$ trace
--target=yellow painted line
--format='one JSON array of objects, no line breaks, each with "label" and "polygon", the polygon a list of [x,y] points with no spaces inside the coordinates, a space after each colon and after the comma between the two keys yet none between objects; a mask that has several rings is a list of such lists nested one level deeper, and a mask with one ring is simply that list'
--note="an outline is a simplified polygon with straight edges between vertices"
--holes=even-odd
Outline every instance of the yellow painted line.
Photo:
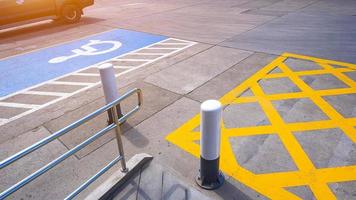
[{"label": "yellow painted line", "polygon": [[282,172],[263,174],[257,175],[263,179],[273,179],[273,183],[281,187],[291,187],[303,185],[307,185],[311,181],[314,179],[318,179],[323,182],[328,183],[339,182],[352,181],[356,180],[356,166],[343,166],[341,167],[327,168],[314,170],[307,173],[303,173],[299,171]]},{"label": "yellow painted line", "polygon": [[309,56],[300,55],[291,53],[285,53],[281,55],[285,57],[295,58],[303,60],[308,60],[312,61],[316,63],[324,63],[334,65],[345,67],[347,67],[356,70],[356,64],[349,63],[345,62],[341,62],[332,60],[325,59]]},{"label": "yellow painted line", "polygon": [[[355,64],[341,62],[294,54],[288,53],[284,53],[241,84],[223,96],[220,100],[224,106],[232,104],[238,104],[255,102],[259,104],[267,117],[271,124],[258,126],[227,128],[222,121],[221,129],[222,133],[221,144],[221,168],[226,174],[271,199],[302,199],[285,189],[288,187],[301,186],[309,186],[316,199],[337,199],[328,184],[337,182],[350,181],[356,181],[356,165],[325,168],[316,168],[294,135],[294,132],[338,128],[340,129],[349,137],[351,141],[356,142],[356,117],[346,118],[324,99],[325,96],[352,94],[356,94],[356,86],[354,81],[343,73],[356,70]],[[268,134],[273,134],[278,136],[299,170],[295,171],[280,172],[261,174],[256,174],[246,169],[237,162],[230,142],[230,137],[244,137]],[[279,112],[274,106],[273,101],[292,99],[299,99],[301,98],[309,98],[330,119],[324,120],[289,123],[285,123]],[[200,125],[200,116],[198,114],[166,137],[167,140],[195,156],[199,158],[200,146],[194,142],[200,140],[200,133],[193,130]],[[284,78],[288,78],[302,91],[292,93],[270,94],[266,94],[258,83],[261,79]],[[334,76],[345,84],[348,88],[342,88],[318,90],[313,89],[301,79],[301,76],[316,75],[322,75],[329,74]],[[293,71],[284,63],[287,58],[292,58],[306,60],[317,63],[323,68],[319,70]],[[269,74],[276,66],[281,69],[282,73]],[[253,92],[253,96],[239,96],[249,89]],[[345,68],[334,68],[333,65],[337,65]]]},{"label": "yellow painted line", "polygon": [[[271,101],[282,100],[292,99],[301,98],[307,98],[308,96],[306,93],[302,92],[292,92],[294,93],[289,93],[273,94],[265,95],[265,98]],[[355,94],[356,90],[352,88],[341,88],[339,89],[334,89],[320,90],[314,91],[315,94],[319,96],[331,96],[349,94]],[[236,99],[232,102],[231,103],[239,104],[240,103],[246,103],[257,102],[258,98],[256,96],[252,96],[250,97],[240,97]]]},{"label": "yellow painted line", "polygon": [[[325,100],[320,96],[315,93],[313,89],[309,86],[301,79],[296,75],[283,63],[282,62],[279,66],[284,72],[288,74],[290,79],[304,92],[308,95],[313,102],[331,119],[339,120],[343,119],[343,116],[339,113]],[[340,123],[340,128],[344,131],[346,135],[348,135],[350,139],[354,142],[356,142],[356,134],[354,134],[354,131],[350,132],[350,130],[352,130],[355,128],[349,126],[342,123]],[[349,80],[343,80],[340,76],[340,80],[346,82]],[[356,90],[356,87],[350,87],[355,90]],[[329,70],[328,68],[325,70]]]},{"label": "yellow painted line", "polygon": [[[326,70],[320,69],[322,70],[315,70],[301,71],[295,72],[293,73],[299,76],[317,75],[328,74],[332,73],[331,72]],[[288,77],[288,75],[284,73],[274,73],[272,74],[268,74],[262,79],[280,78]],[[347,68],[336,68],[331,71],[335,72],[339,72],[342,73],[355,71],[355,70]],[[327,64],[319,64],[324,66]]]},{"label": "yellow painted line", "polygon": [[328,64],[322,63],[318,64],[323,67],[324,69],[325,67],[325,71],[326,71],[338,78],[339,80],[343,82],[347,85],[352,88],[356,87],[356,83],[350,78],[344,74],[339,70],[335,70]]}]

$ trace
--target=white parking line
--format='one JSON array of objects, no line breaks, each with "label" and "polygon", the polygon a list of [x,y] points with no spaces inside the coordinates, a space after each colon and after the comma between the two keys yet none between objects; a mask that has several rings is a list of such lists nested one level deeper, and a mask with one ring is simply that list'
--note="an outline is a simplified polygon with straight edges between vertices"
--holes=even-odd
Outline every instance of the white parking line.
[{"label": "white parking line", "polygon": [[6,119],[0,118],[0,124],[4,124],[8,122],[10,120]]},{"label": "white parking line", "polygon": [[134,68],[137,66],[112,66],[116,69],[129,69]]},{"label": "white parking line", "polygon": [[147,61],[147,62],[152,60],[150,59],[143,59],[145,58],[141,59],[130,59],[120,58],[116,58],[118,59],[113,59],[113,61]]},{"label": "white parking line", "polygon": [[162,45],[179,45],[183,46],[186,44],[184,43],[176,43],[167,42],[159,44]]},{"label": "white parking line", "polygon": [[72,75],[86,76],[100,76],[99,72],[98,74],[94,73],[75,73]]},{"label": "white parking line", "polygon": [[169,50],[177,50],[181,48],[166,47],[150,47],[146,49],[153,49],[164,50],[168,49]]},{"label": "white parking line", "polygon": [[167,53],[133,53],[130,55],[164,55]]},{"label": "white parking line", "polygon": [[17,108],[26,108],[33,109],[38,107],[41,105],[27,104],[18,103],[4,102],[0,102],[0,106],[10,107]]},{"label": "white parking line", "polygon": [[52,96],[59,96],[59,97],[68,95],[70,93],[55,92],[51,92],[35,91],[26,91],[21,94],[30,94],[37,95]]},{"label": "white parking line", "polygon": [[[122,66],[121,64],[113,67],[119,69],[125,70],[115,75],[117,77],[131,72],[135,70],[148,65],[159,60],[177,53],[186,49],[196,44],[196,42],[187,41],[174,38],[169,38],[136,50],[105,61],[101,62],[62,76],[56,78],[39,84],[25,89],[15,93],[0,98],[0,106],[28,108],[31,109],[24,112],[14,116],[8,119],[0,118],[0,126],[20,118],[41,109],[65,99],[100,84],[100,82],[96,82],[92,83],[84,82],[58,81],[63,78],[73,75],[84,76],[99,76],[99,74],[93,73],[84,73],[82,72],[90,68],[96,67],[102,64],[115,61],[138,61],[143,63],[137,66],[132,66],[128,65]],[[57,96],[59,97],[46,103],[41,105],[24,104],[16,103],[11,103],[3,102],[4,100],[18,94],[29,94],[38,95]],[[56,91],[50,92],[37,91],[37,88],[47,84],[56,85],[79,86],[84,86],[70,93],[54,92]],[[152,47],[155,45],[159,45],[168,41],[178,41],[183,42],[178,44],[183,47],[176,48]],[[157,57],[152,59],[148,59],[144,58],[140,59],[124,59],[124,57],[129,55],[157,55]],[[148,50],[151,49],[157,49],[157,53],[139,53],[139,51]],[[168,52],[159,52],[159,50],[168,50],[172,50]]]},{"label": "white parking line", "polygon": [[88,86],[93,85],[93,83],[83,82],[75,82],[59,81],[55,81],[51,82],[46,83],[48,84],[61,85],[73,85],[84,86]]}]

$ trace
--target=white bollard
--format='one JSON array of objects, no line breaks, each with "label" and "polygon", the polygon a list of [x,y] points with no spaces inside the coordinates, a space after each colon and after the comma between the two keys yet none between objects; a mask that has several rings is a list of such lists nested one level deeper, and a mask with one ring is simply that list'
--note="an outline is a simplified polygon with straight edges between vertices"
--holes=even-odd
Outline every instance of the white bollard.
[{"label": "white bollard", "polygon": [[[102,84],[106,103],[110,103],[119,98],[118,88],[117,88],[115,75],[115,71],[112,64],[110,63],[107,63],[103,64],[98,67],[100,74]],[[108,110],[108,114],[109,118],[108,122],[109,124],[113,123],[112,115],[110,110]],[[119,116],[117,117],[122,117],[122,114],[120,105],[117,105],[117,112]]]},{"label": "white bollard", "polygon": [[201,104],[201,122],[200,129],[201,133],[200,148],[200,172],[196,179],[197,184],[202,188],[211,190],[219,187],[223,184],[224,180],[224,176],[219,169],[220,147],[220,141],[221,133],[220,126],[222,114],[222,106],[220,102],[216,100],[207,100]]}]

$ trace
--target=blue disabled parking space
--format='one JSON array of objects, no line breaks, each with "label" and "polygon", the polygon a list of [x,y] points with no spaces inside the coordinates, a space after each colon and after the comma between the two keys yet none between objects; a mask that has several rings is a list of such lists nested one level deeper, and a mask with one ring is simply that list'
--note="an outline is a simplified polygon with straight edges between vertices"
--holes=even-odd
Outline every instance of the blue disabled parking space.
[{"label": "blue disabled parking space", "polygon": [[116,29],[111,31],[106,32],[81,39],[63,44],[20,55],[7,58],[0,60],[0,98],[13,93],[58,77],[104,61],[144,47],[161,41],[168,38],[163,36],[120,29]]}]

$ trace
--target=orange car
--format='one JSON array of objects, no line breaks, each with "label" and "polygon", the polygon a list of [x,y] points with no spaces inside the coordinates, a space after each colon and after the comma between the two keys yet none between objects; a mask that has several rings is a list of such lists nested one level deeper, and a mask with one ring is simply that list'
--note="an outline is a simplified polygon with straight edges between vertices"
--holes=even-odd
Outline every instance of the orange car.
[{"label": "orange car", "polygon": [[14,23],[19,22],[26,22],[27,20],[31,21],[51,18],[54,19],[58,19],[64,21],[68,23],[74,23],[79,21],[83,12],[84,8],[94,4],[94,0],[0,0],[0,26]]}]

